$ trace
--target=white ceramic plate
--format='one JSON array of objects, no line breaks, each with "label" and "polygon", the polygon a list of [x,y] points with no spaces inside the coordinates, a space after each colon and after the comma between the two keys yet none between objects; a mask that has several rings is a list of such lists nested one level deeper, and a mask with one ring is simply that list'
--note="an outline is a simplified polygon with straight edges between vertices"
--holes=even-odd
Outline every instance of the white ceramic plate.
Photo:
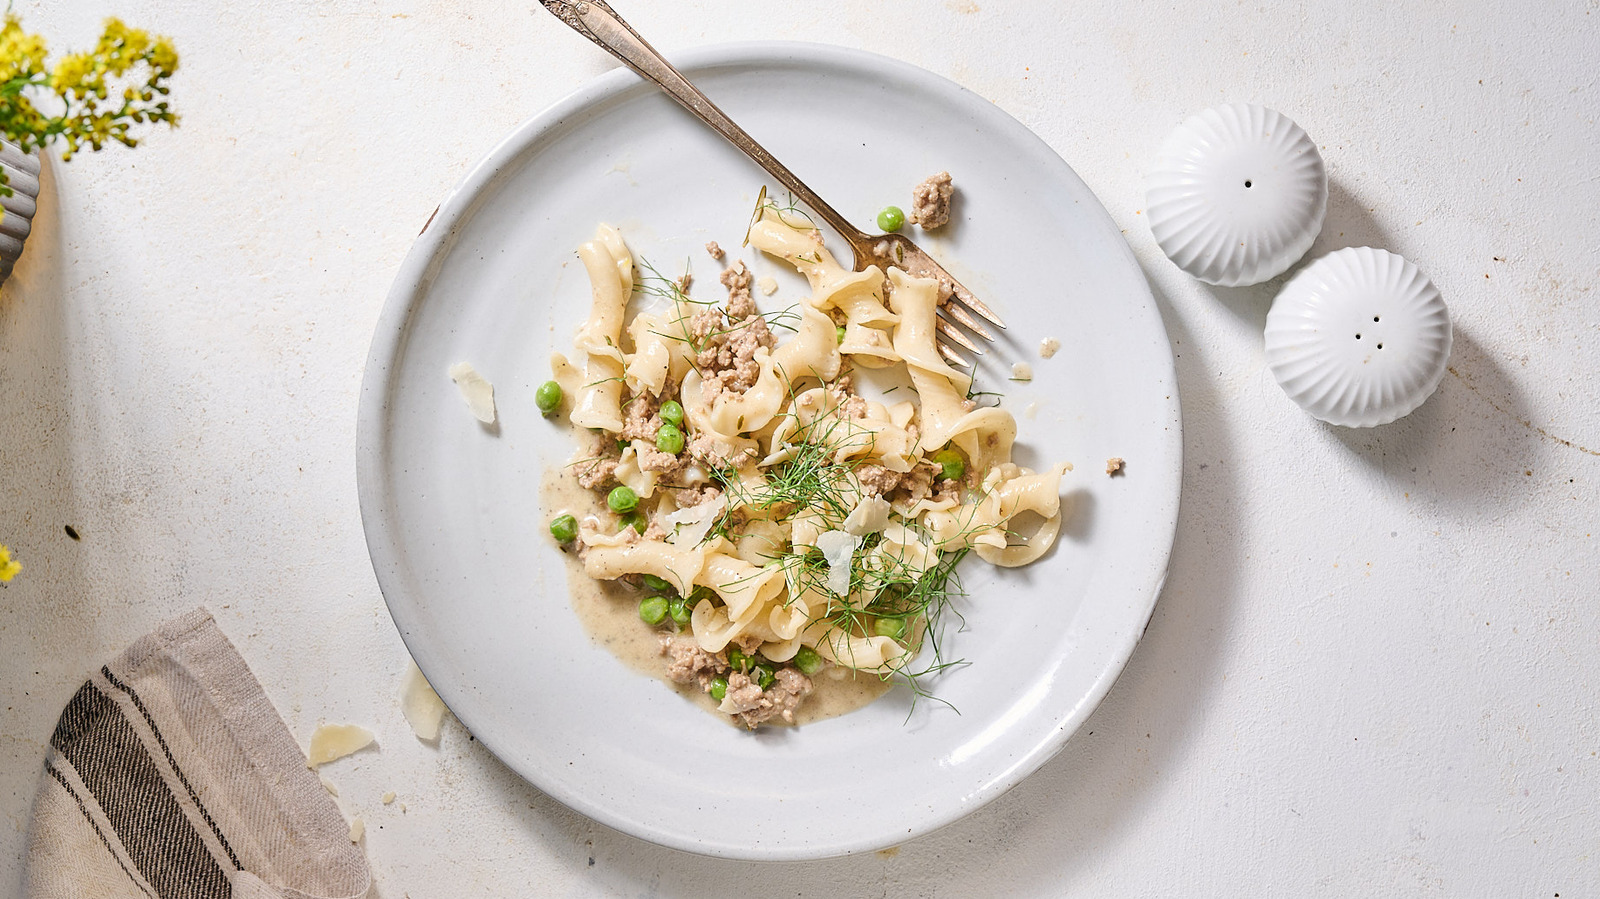
[{"label": "white ceramic plate", "polygon": [[[374,338],[360,405],[358,474],[362,513],[373,565],[392,615],[417,662],[457,717],[506,764],[564,804],[629,834],[688,851],[754,860],[818,858],[884,848],[945,825],[999,795],[1056,754],[1106,693],[1145,628],[1164,577],[1179,504],[1181,436],[1173,359],[1153,297],[1118,228],[1079,178],[1049,147],[987,100],[915,67],[861,52],[814,45],[760,44],[705,48],[677,60],[720,106],[846,215],[867,226],[883,204],[908,205],[910,187],[933,171],[951,170],[960,193],[952,226],[924,244],[1012,326],[979,375],[1019,417],[1021,463],[1074,462],[1063,488],[1073,508],[1056,551],[1032,567],[1002,572],[973,560],[965,567],[964,631],[947,633],[945,648],[970,664],[940,675],[930,686],[956,709],[910,701],[903,687],[861,711],[801,728],[741,732],[693,706],[658,680],[636,674],[587,639],[569,605],[564,569],[539,504],[540,472],[569,458],[572,435],[538,414],[532,395],[586,313],[589,287],[573,251],[602,220],[619,226],[635,253],[674,274],[690,259],[706,297],[718,297],[717,268],[701,248],[710,239],[737,253],[763,172],[657,92],[623,70],[608,73],[524,125],[487,156],[442,205],[401,266]],[[496,385],[499,431],[479,427],[445,373],[449,364],[466,359]],[[746,249],[757,275],[785,278],[769,309],[797,300],[802,282]],[[1008,382],[1011,361],[1032,363],[1033,383]],[[1038,358],[1038,342],[1048,334],[1063,343],[1053,360]],[[1127,459],[1126,477],[1105,476],[1109,456]]]}]

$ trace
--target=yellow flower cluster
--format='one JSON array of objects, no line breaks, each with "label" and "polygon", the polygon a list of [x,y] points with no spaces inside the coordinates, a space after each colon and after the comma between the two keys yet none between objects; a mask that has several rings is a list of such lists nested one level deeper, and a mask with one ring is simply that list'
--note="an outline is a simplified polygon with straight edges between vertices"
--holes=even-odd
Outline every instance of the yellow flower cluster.
[{"label": "yellow flower cluster", "polygon": [[14,79],[31,77],[43,72],[47,48],[41,36],[28,34],[23,31],[16,16],[7,14],[4,24],[0,29],[0,81],[8,82]]},{"label": "yellow flower cluster", "polygon": [[[101,36],[92,50],[62,56],[52,68],[46,65],[47,47],[42,38],[24,31],[17,16],[7,13],[0,29],[0,135],[29,153],[53,141],[63,144],[62,157],[66,161],[85,145],[95,151],[114,141],[133,148],[139,142],[131,133],[132,126],[153,123],[178,124],[178,119],[167,102],[167,82],[178,69],[178,55],[170,40],[130,27],[114,17],[106,20]],[[59,115],[44,115],[35,102],[41,95],[54,98],[45,108],[60,107]],[[9,195],[3,175],[0,170],[0,194]]]},{"label": "yellow flower cluster", "polygon": [[0,583],[9,583],[13,577],[22,571],[22,564],[12,558],[9,550],[5,545],[0,545]]}]

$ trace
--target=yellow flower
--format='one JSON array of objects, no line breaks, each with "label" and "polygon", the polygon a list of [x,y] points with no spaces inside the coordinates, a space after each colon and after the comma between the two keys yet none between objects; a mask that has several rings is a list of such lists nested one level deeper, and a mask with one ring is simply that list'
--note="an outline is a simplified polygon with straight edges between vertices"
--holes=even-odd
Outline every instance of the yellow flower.
[{"label": "yellow flower", "polygon": [[57,63],[51,75],[50,84],[51,89],[63,94],[79,89],[90,78],[93,71],[93,59],[86,53],[64,55]]},{"label": "yellow flower", "polygon": [[177,70],[179,63],[179,57],[174,47],[170,41],[164,38],[160,38],[155,43],[149,54],[149,60],[152,67],[162,76],[169,76]]},{"label": "yellow flower", "polygon": [[8,13],[0,30],[0,82],[20,77],[28,77],[43,71],[47,49],[42,37],[24,32],[17,16]]},{"label": "yellow flower", "polygon": [[10,582],[15,575],[21,572],[23,567],[21,563],[12,559],[9,549],[5,545],[0,545],[0,583]]},{"label": "yellow flower", "polygon": [[[133,126],[161,123],[176,127],[177,117],[164,97],[169,93],[166,83],[178,66],[178,55],[170,40],[127,25],[117,18],[109,18],[93,51],[65,55],[47,69],[45,41],[23,30],[17,15],[6,13],[0,20],[0,132],[27,153],[54,142],[67,160],[84,147],[95,151],[112,142],[134,147],[138,142],[131,132]],[[0,195],[11,195],[4,172],[0,169]],[[48,116],[33,104],[43,99]]]}]

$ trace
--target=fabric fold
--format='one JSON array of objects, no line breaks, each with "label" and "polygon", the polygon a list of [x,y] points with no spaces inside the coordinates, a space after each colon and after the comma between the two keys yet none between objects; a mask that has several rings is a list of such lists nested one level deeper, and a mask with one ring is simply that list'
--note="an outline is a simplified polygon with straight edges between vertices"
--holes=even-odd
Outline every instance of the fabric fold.
[{"label": "fabric fold", "polygon": [[207,611],[200,609],[166,623],[94,673],[63,710],[50,744],[30,826],[26,894],[29,899],[139,897],[157,899],[358,899],[369,892],[372,878],[362,850],[350,842],[348,826],[254,676]]}]

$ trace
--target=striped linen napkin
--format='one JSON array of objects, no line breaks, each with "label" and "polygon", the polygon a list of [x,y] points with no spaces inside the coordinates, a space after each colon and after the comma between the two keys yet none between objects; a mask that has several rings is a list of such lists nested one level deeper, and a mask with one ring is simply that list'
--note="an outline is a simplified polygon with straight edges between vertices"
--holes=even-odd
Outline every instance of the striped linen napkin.
[{"label": "striped linen napkin", "polygon": [[200,609],[165,624],[90,677],[65,708],[53,736],[33,811],[26,864],[28,897],[195,899],[358,899],[368,893],[372,878],[361,848],[352,844],[345,821],[246,664],[206,611]]}]

